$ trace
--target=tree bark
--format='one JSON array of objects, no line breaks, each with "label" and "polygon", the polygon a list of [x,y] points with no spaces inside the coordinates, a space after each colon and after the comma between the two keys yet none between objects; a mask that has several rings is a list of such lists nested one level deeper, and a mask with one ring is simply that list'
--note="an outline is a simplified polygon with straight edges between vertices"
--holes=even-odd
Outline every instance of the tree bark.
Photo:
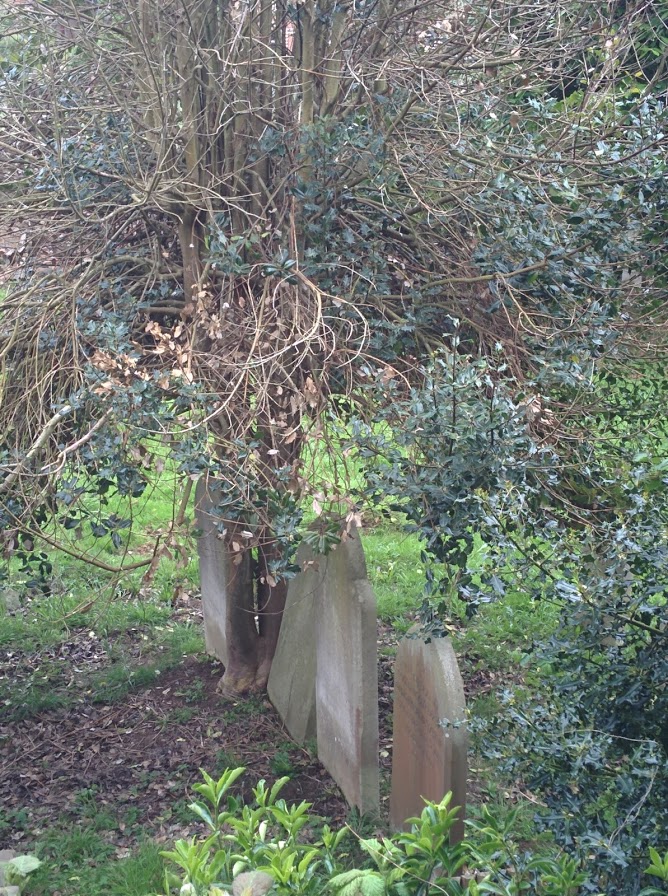
[{"label": "tree bark", "polygon": [[269,573],[267,569],[267,554],[262,554],[258,563],[257,574],[257,593],[259,634],[258,667],[256,679],[257,688],[262,690],[266,689],[270,671],[278,640],[286,601],[288,584],[286,580],[281,580],[272,585],[268,581]]},{"label": "tree bark", "polygon": [[255,620],[256,611],[254,603],[252,557],[249,550],[242,553],[229,553],[227,566],[228,572],[226,614],[225,621],[228,663],[219,687],[222,692],[233,695],[239,695],[252,692],[256,689],[256,679],[258,664],[258,633]]}]

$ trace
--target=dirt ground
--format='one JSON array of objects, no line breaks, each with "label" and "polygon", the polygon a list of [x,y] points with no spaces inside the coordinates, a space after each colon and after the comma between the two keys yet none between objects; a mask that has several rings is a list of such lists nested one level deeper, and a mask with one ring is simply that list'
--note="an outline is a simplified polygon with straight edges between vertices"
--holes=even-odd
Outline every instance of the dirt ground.
[{"label": "dirt ground", "polygon": [[[94,823],[99,813],[110,813],[115,822],[105,834],[121,857],[136,844],[138,829],[164,843],[194,833],[199,829],[186,805],[193,798],[192,785],[200,780],[200,768],[218,776],[226,766],[243,765],[248,769],[239,786],[243,796],[250,799],[252,786],[262,777],[270,781],[287,774],[291,779],[283,793],[288,802],[305,800],[313,804],[313,811],[335,826],[349,818],[349,810],[337,786],[318,761],[313,750],[293,743],[268,699],[229,701],[215,691],[223,670],[217,662],[200,656],[187,658],[177,667],[162,673],[155,684],[127,694],[122,700],[109,705],[92,702],[92,693],[78,690],[77,701],[65,708],[49,710],[21,721],[0,722],[0,786],[2,817],[20,819],[20,824],[0,826],[0,846],[21,851],[52,825]],[[379,626],[379,685],[381,792],[384,808],[389,798],[392,739],[393,629]],[[81,631],[48,658],[61,659],[72,671],[72,688],[77,688],[85,679],[85,670],[108,662],[96,639]],[[40,662],[40,657],[15,650],[0,652],[0,676],[20,677]],[[199,617],[199,601],[187,608],[190,615]],[[475,689],[484,689],[487,683],[479,677]]]}]

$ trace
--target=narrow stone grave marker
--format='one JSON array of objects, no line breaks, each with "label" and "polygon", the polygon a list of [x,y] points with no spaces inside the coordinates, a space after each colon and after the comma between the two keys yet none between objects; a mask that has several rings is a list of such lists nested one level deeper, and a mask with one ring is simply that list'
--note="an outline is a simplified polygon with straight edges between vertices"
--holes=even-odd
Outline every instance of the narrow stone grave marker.
[{"label": "narrow stone grave marker", "polygon": [[211,487],[205,476],[197,481],[195,496],[195,513],[196,525],[202,534],[197,538],[202,606],[204,625],[205,643],[207,651],[227,666],[228,658],[226,632],[228,561],[222,541],[218,537],[218,520],[213,511],[215,507],[215,486]]},{"label": "narrow stone grave marker", "polygon": [[316,680],[316,706],[318,757],[340,787],[348,803],[363,812],[373,812],[379,809],[377,638],[377,615],[375,595],[367,578],[365,560],[360,540],[357,533],[321,560],[325,568],[322,586],[318,592],[316,634],[317,663]]},{"label": "narrow stone grave marker", "polygon": [[424,807],[423,798],[436,802],[441,800],[449,790],[453,793],[452,805],[461,807],[460,815],[451,832],[451,843],[462,839],[464,832],[463,816],[466,799],[467,759],[467,738],[464,689],[454,651],[449,638],[434,638],[427,645],[416,632],[416,637],[405,637],[398,645],[395,668],[393,731],[393,752],[390,815],[392,825],[399,830],[407,818],[419,815]]},{"label": "narrow stone grave marker", "polygon": [[273,660],[268,683],[268,695],[294,740],[302,745],[307,739],[316,739],[316,709],[315,692],[316,670],[316,611],[317,595],[322,586],[325,566],[325,557],[314,558],[313,553],[307,545],[302,545],[298,550],[296,560],[302,571],[290,582],[276,652]]}]

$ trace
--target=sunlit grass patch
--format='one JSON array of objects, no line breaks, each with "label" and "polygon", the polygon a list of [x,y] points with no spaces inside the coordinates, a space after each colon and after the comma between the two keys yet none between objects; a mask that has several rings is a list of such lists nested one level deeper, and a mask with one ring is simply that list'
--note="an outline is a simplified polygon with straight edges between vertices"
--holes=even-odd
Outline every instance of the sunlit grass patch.
[{"label": "sunlit grass patch", "polygon": [[404,534],[392,525],[387,524],[364,531],[362,535],[368,574],[377,597],[379,617],[401,629],[407,627],[413,614],[422,602],[425,582],[424,568],[420,560],[420,545],[416,536]]},{"label": "sunlit grass patch", "polygon": [[106,841],[100,828],[89,824],[76,828],[65,824],[58,828],[52,828],[39,836],[32,849],[44,863],[30,878],[23,892],[27,896],[51,896],[54,892],[64,896],[79,896],[83,893],[110,896],[144,896],[148,893],[161,891],[164,880],[164,864],[157,844],[148,841],[141,844],[129,855],[117,857],[114,848]]}]

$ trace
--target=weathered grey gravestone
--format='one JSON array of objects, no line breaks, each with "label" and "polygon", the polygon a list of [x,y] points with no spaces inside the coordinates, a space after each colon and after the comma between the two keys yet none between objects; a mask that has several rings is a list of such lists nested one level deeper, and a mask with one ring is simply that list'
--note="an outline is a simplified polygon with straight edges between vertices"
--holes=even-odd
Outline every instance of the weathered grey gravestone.
[{"label": "weathered grey gravestone", "polygon": [[227,666],[228,661],[226,632],[228,563],[227,556],[217,528],[219,521],[211,511],[215,506],[214,494],[206,478],[202,477],[197,483],[195,494],[195,512],[196,526],[202,533],[197,540],[199,562],[202,605],[206,650]]},{"label": "weathered grey gravestone", "polygon": [[354,535],[321,560],[325,567],[322,587],[318,592],[316,634],[317,663],[316,680],[316,706],[318,757],[340,787],[349,804],[358,807],[361,812],[377,811],[379,807],[377,646],[377,622],[376,599],[367,577],[364,556],[359,536]]},{"label": "weathered grey gravestone", "polygon": [[308,545],[302,545],[297,553],[297,562],[302,570],[289,584],[285,608],[276,651],[272,664],[268,685],[268,695],[294,740],[301,744],[316,737],[316,710],[315,691],[316,669],[316,597],[322,585],[326,564],[324,558],[315,558]]},{"label": "weathered grey gravestone", "polygon": [[461,806],[461,814],[451,832],[451,842],[461,840],[464,832],[463,816],[466,799],[467,759],[467,738],[464,689],[453,647],[448,638],[436,638],[426,645],[419,635],[405,638],[398,645],[395,668],[392,781],[390,808],[391,824],[400,829],[407,818],[419,815],[424,807],[423,798],[436,802],[441,800],[449,790],[453,793],[452,806]]}]

